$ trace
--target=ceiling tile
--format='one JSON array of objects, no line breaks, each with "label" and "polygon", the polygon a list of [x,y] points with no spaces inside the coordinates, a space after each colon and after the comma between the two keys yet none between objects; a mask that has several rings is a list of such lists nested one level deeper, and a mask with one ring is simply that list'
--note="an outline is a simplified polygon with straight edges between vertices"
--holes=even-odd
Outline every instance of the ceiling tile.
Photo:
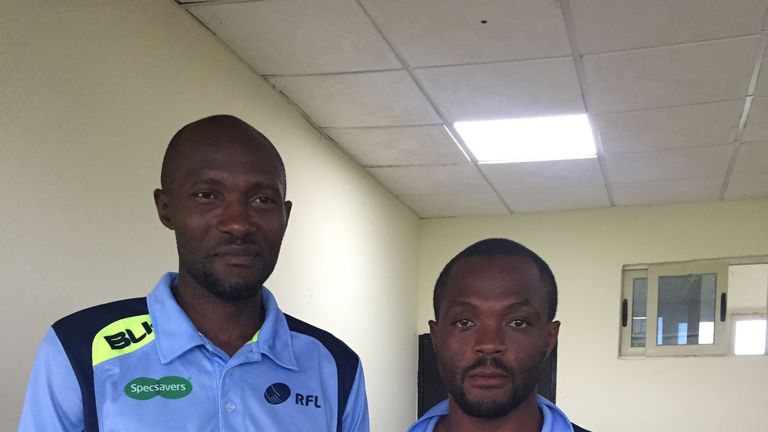
[{"label": "ceiling tile", "polygon": [[761,30],[766,9],[766,0],[658,0],[570,0],[575,38],[579,51],[583,54],[649,47],[758,34]]},{"label": "ceiling tile", "polygon": [[507,204],[514,212],[532,212],[609,207],[610,203],[604,185],[595,187],[570,187],[546,189],[507,190],[500,193]]},{"label": "ceiling tile", "polygon": [[377,166],[442,164],[454,164],[470,162],[447,132],[443,126],[412,126],[410,127],[368,128],[347,129],[335,128],[324,129],[327,133],[357,161],[365,167]]},{"label": "ceiling tile", "polygon": [[585,111],[572,58],[555,59],[420,69],[414,72],[427,92],[438,107],[450,121],[480,120],[580,113]]},{"label": "ceiling tile", "polygon": [[755,97],[752,101],[742,139],[746,141],[763,140],[768,140],[768,97]]},{"label": "ceiling tile", "polygon": [[609,180],[612,185],[616,183],[693,178],[724,177],[734,145],[725,145],[636,153],[617,154],[604,156],[606,170]]},{"label": "ceiling tile", "polygon": [[493,192],[487,193],[455,194],[417,195],[402,195],[398,197],[420,216],[424,218],[435,217],[487,216],[494,215],[507,215],[509,213],[500,200]]},{"label": "ceiling tile", "polygon": [[386,42],[357,3],[353,0],[294,0],[290,1],[263,1],[195,6],[189,9],[192,13],[254,68],[259,74],[305,74],[401,68],[401,64]]},{"label": "ceiling tile", "polygon": [[757,142],[752,142],[744,143],[741,147],[733,170],[732,175],[737,176],[744,174],[768,173],[768,141],[761,141]]},{"label": "ceiling tile", "polygon": [[388,39],[408,64],[415,67],[500,61],[563,56],[571,56],[571,51],[559,3],[553,1],[527,0],[362,0],[363,5]]},{"label": "ceiling tile", "polygon": [[380,182],[397,196],[407,195],[458,194],[485,194],[492,193],[492,190],[474,166],[466,163],[466,165],[452,165],[372,168],[368,169]]},{"label": "ceiling tile", "polygon": [[381,72],[296,77],[282,76],[268,78],[269,82],[273,84],[309,115],[319,127],[353,127],[409,125],[442,123],[437,115],[406,71]]},{"label": "ceiling tile", "polygon": [[684,202],[705,201],[713,201],[719,198],[724,179],[723,177],[714,177],[712,178],[686,179],[621,183],[612,184],[611,187],[614,201],[617,206],[644,205],[651,204]]},{"label": "ceiling tile", "polygon": [[733,175],[730,180],[725,197],[729,200],[736,199],[757,198],[768,197],[768,173],[758,173],[756,174]]},{"label": "ceiling tile", "polygon": [[609,154],[658,150],[687,147],[723,144],[733,141],[744,105],[744,99],[724,102],[701,104],[649,110],[597,115],[593,116],[594,122],[598,129],[603,151]]},{"label": "ceiling tile", "polygon": [[539,188],[596,187],[604,184],[599,164],[596,158],[590,159],[551,161],[499,164],[483,164],[479,166],[495,189],[501,193],[508,191]]},{"label": "ceiling tile", "polygon": [[587,96],[591,112],[599,113],[623,111],[681,105],[737,99],[746,96],[755,61],[761,46],[760,37],[741,38],[616,53],[584,56],[584,63],[589,90]]}]

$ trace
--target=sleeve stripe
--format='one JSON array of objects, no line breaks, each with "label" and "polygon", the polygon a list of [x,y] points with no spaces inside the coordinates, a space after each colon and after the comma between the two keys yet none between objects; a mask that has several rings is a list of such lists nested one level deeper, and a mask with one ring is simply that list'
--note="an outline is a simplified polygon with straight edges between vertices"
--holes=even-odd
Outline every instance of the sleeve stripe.
[{"label": "sleeve stripe", "polygon": [[338,397],[337,432],[342,432],[342,422],[347,403],[354,383],[359,364],[359,357],[348,346],[331,334],[286,314],[286,318],[288,326],[291,331],[309,336],[317,340],[330,352],[334,359],[336,364],[338,381]]},{"label": "sleeve stripe", "polygon": [[70,362],[78,381],[82,395],[85,432],[98,432],[99,428],[95,398],[92,359],[92,341],[101,329],[113,322],[131,316],[148,314],[146,298],[135,298],[110,303],[89,308],[60,319],[52,326]]}]

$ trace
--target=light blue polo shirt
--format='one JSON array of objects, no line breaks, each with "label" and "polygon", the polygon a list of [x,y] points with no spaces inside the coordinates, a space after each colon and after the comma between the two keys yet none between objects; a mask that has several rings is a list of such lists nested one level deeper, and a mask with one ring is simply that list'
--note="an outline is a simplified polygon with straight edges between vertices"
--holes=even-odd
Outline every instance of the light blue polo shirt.
[{"label": "light blue polo shirt", "polygon": [[[542,414],[543,418],[541,432],[573,432],[573,428],[570,421],[562,411],[549,401],[541,396],[537,396],[537,404]],[[433,407],[409,428],[408,432],[433,432],[435,427],[441,418],[448,414],[449,406],[448,400],[444,400]]]},{"label": "light blue polo shirt", "polygon": [[83,310],[60,320],[49,330],[38,352],[30,378],[19,427],[20,431],[308,431],[370,431],[362,367],[356,354],[331,334],[284,314],[267,288],[261,290],[266,319],[258,333],[231,358],[199,333],[170,293],[179,276],[168,272],[147,297],[120,301]]}]

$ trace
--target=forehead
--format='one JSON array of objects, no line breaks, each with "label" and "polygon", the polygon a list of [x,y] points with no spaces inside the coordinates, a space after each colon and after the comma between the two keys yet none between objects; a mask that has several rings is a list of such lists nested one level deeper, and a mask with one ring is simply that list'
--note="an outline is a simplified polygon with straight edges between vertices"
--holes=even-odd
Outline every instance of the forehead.
[{"label": "forehead", "polygon": [[172,181],[177,182],[193,181],[202,175],[219,172],[238,177],[249,176],[257,176],[262,181],[280,183],[281,175],[281,167],[276,151],[269,142],[247,131],[233,130],[223,130],[217,131],[209,129],[190,131],[180,143],[170,167]]},{"label": "forehead", "polygon": [[490,304],[501,305],[528,300],[534,307],[541,308],[542,312],[546,311],[548,288],[541,278],[537,267],[531,260],[525,257],[513,256],[475,256],[461,259],[455,263],[447,277],[440,308],[448,306],[452,303],[463,302],[474,304]]}]

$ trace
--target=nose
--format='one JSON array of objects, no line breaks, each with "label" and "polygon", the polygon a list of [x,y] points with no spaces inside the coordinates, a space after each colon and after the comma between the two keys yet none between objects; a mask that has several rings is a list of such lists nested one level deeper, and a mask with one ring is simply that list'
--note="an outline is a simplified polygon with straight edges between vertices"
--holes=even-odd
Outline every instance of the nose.
[{"label": "nose", "polygon": [[255,229],[255,224],[252,218],[249,206],[247,202],[231,201],[224,205],[217,223],[218,230],[237,238],[242,238],[252,233]]},{"label": "nose", "polygon": [[496,355],[506,351],[506,342],[504,336],[504,332],[502,326],[490,325],[480,325],[477,330],[474,342],[474,349],[477,354],[488,355]]}]

